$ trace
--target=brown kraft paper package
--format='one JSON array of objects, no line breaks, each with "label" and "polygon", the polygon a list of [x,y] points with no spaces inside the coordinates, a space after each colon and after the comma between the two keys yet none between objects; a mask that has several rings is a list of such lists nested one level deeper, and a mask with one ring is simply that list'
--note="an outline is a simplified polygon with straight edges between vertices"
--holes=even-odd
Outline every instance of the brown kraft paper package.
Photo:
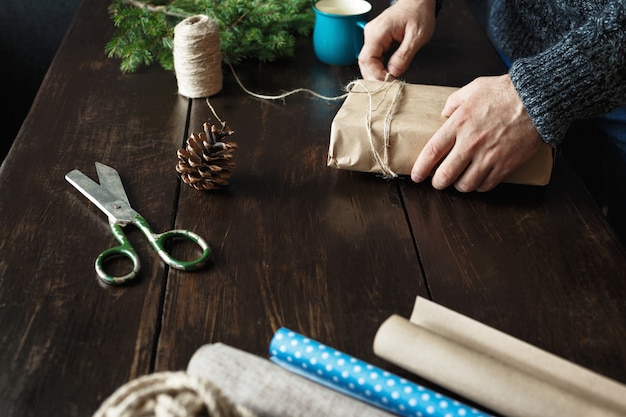
[{"label": "brown kraft paper package", "polygon": [[[377,173],[390,177],[397,175],[409,175],[415,160],[426,143],[447,119],[441,113],[448,96],[458,89],[453,87],[403,83],[397,80],[391,82],[364,80],[354,81],[348,95],[332,122],[327,165],[338,169]],[[544,144],[531,159],[507,177],[503,182],[530,185],[547,185],[550,180],[554,160],[553,147]]]}]

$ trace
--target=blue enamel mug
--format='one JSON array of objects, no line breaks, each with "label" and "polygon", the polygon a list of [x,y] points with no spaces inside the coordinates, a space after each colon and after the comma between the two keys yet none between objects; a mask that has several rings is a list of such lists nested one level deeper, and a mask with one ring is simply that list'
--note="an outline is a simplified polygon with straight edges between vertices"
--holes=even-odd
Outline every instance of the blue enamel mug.
[{"label": "blue enamel mug", "polygon": [[318,59],[327,64],[341,66],[353,65],[357,63],[358,55],[364,43],[363,31],[372,7],[370,3],[364,0],[322,0],[315,3],[313,7],[315,14],[315,23],[313,33],[313,44],[315,53]]}]

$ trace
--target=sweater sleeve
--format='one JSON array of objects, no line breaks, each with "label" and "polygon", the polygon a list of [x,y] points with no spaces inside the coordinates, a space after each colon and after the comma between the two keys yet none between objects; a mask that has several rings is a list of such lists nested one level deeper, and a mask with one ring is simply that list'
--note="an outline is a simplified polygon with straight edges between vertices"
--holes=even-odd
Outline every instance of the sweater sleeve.
[{"label": "sweater sleeve", "polygon": [[582,25],[573,29],[560,41],[537,55],[518,59],[514,62],[509,71],[513,83],[524,105],[543,140],[554,146],[561,142],[568,128],[573,121],[606,113],[626,103],[626,3],[618,0],[606,5],[600,14],[592,16]]}]

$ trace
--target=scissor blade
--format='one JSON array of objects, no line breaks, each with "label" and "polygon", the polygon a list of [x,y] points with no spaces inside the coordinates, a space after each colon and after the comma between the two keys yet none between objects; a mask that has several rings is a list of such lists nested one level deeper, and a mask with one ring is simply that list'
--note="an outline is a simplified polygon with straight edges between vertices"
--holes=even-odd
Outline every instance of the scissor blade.
[{"label": "scissor blade", "polygon": [[135,218],[136,212],[123,200],[98,184],[94,181],[78,170],[73,170],[65,175],[66,180],[71,184],[108,216],[109,221],[123,224],[131,222]]},{"label": "scissor blade", "polygon": [[119,173],[115,169],[103,164],[97,161],[95,164],[98,177],[99,181],[101,187],[109,191],[120,199],[127,203],[130,207],[130,203],[124,188]]}]

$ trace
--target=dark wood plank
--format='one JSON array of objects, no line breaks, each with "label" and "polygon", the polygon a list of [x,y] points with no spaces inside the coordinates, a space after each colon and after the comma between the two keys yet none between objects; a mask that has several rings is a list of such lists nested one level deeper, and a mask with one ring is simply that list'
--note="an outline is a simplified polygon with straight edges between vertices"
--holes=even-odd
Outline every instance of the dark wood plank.
[{"label": "dark wood plank", "polygon": [[504,185],[489,193],[464,195],[453,191],[436,192],[427,185],[406,184],[402,190],[433,300],[544,349],[622,382],[626,382],[626,307],[622,301],[626,289],[626,254],[600,212],[564,160],[560,160],[555,169],[552,183],[544,188]]},{"label": "dark wood plank", "polygon": [[121,384],[152,369],[165,272],[164,267],[136,230],[130,232],[143,263],[142,279],[136,285],[124,288],[102,288],[96,278],[93,263],[99,252],[114,244],[105,215],[65,181],[64,175],[75,167],[96,179],[94,161],[100,161],[119,169],[131,201],[157,231],[172,227],[178,183],[175,171],[176,151],[183,137],[188,102],[177,97],[173,74],[154,68],[136,75],[121,75],[117,62],[105,57],[104,45],[114,30],[107,13],[108,0],[86,0],[50,69],[28,117],[0,171],[0,304],[1,350],[0,415],[31,416],[51,415],[80,416],[91,415],[99,404]]},{"label": "dark wood plank", "polygon": [[407,72],[402,76],[408,83],[417,83],[461,87],[479,76],[500,75],[507,72],[506,68],[484,32],[464,0],[445,0],[437,18],[435,32],[431,41],[419,51]]}]

